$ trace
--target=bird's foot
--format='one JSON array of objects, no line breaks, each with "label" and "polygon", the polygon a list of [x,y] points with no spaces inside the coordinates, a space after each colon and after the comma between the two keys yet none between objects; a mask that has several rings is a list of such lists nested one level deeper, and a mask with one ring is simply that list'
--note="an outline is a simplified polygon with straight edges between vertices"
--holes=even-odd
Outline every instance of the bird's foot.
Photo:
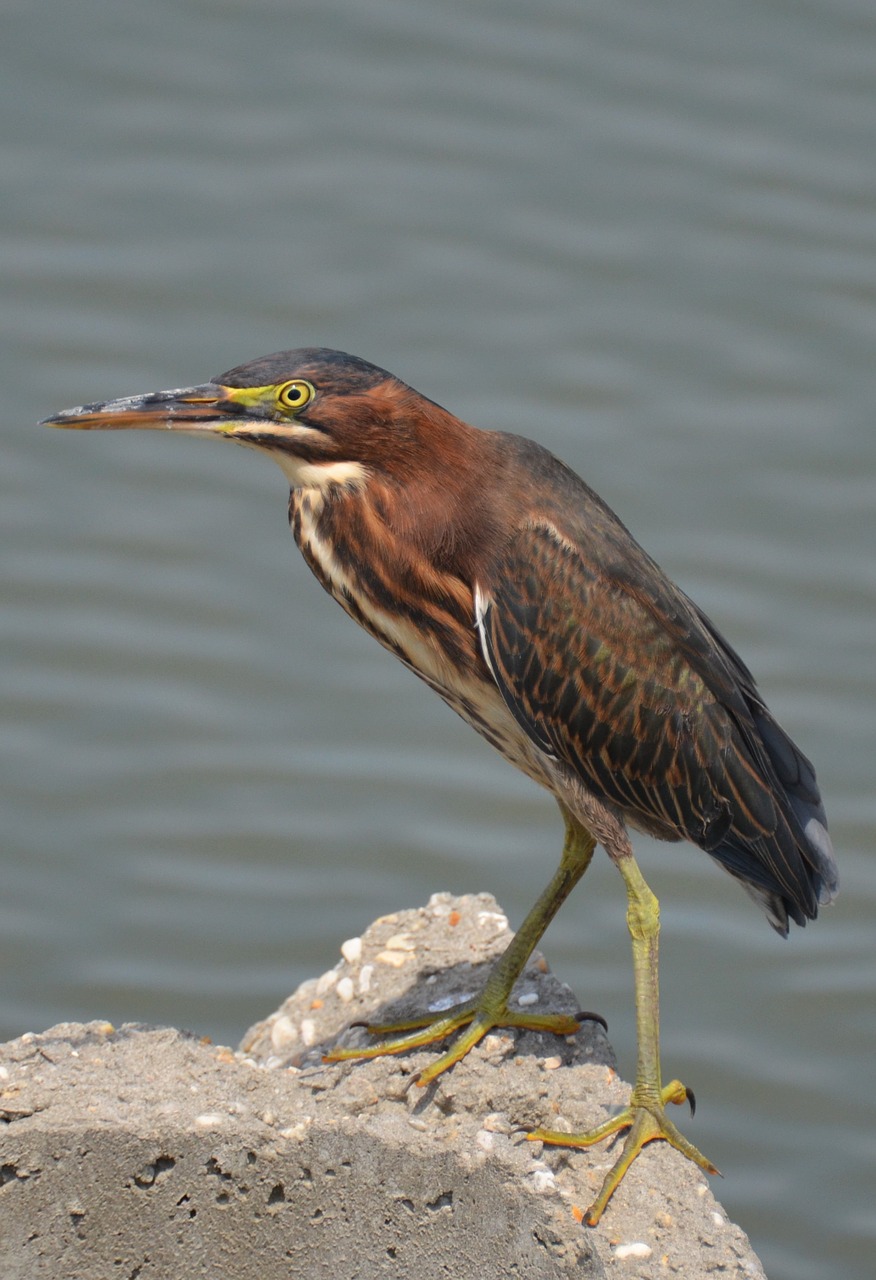
[{"label": "bird's foot", "polygon": [[549,1130],[535,1130],[526,1135],[529,1140],[573,1147],[588,1147],[625,1129],[629,1130],[619,1157],[605,1178],[599,1193],[584,1215],[585,1225],[596,1226],[611,1197],[635,1159],[647,1143],[656,1140],[664,1140],[708,1173],[718,1174],[719,1170],[687,1140],[665,1114],[665,1106],[670,1103],[679,1105],[688,1100],[692,1111],[694,1106],[693,1094],[678,1080],[674,1080],[660,1091],[634,1089],[629,1105],[616,1116],[586,1133],[572,1134]]},{"label": "bird's foot", "polygon": [[[526,1030],[544,1031],[559,1035],[574,1034],[580,1027],[580,1021],[568,1015],[523,1013],[509,1010],[504,1002],[496,1007],[482,998],[456,1006],[443,1016],[430,1015],[396,1024],[368,1025],[369,1033],[376,1035],[388,1035],[393,1037],[373,1046],[334,1050],[324,1056],[323,1061],[330,1062],[401,1054],[438,1042],[457,1031],[461,1032],[447,1051],[418,1075],[416,1083],[423,1088],[458,1062],[495,1027],[513,1027]],[[600,1018],[587,1014],[588,1018]]]}]

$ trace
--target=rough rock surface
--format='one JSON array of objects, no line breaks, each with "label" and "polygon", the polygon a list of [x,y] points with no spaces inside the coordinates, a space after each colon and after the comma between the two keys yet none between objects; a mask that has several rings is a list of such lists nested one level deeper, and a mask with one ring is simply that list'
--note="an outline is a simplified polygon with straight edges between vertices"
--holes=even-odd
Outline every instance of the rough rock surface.
[{"label": "rough rock surface", "polygon": [[[5,1280],[68,1280],[321,1277],[346,1278],[518,1277],[764,1277],[742,1231],[727,1220],[701,1173],[663,1144],[654,1144],[638,1159],[595,1230],[578,1221],[613,1158],[603,1145],[588,1151],[566,1151],[526,1141],[520,1130],[539,1124],[582,1129],[600,1121],[627,1097],[600,1024],[588,1021],[574,1037],[498,1031],[427,1090],[416,1088],[414,1075],[435,1053],[434,1047],[398,1057],[324,1066],[320,1054],[329,1045],[369,1039],[355,1020],[390,1020],[441,1008],[479,990],[486,965],[509,941],[507,920],[492,898],[435,896],[427,907],[380,918],[362,938],[346,941],[337,967],[300,987],[281,1009],[249,1032],[237,1054],[172,1029],[68,1023],[0,1046],[0,1269]],[[576,1012],[576,1001],[537,955],[514,991],[524,1006]]]}]

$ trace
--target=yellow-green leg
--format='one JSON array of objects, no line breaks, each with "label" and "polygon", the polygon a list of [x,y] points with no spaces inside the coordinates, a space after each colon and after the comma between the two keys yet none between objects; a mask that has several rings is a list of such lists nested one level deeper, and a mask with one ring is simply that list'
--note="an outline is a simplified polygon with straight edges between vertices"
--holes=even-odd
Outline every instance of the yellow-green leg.
[{"label": "yellow-green leg", "polygon": [[446,1052],[420,1074],[417,1084],[425,1086],[457,1062],[495,1026],[507,1026],[565,1034],[574,1033],[580,1026],[577,1020],[566,1015],[525,1013],[508,1009],[508,998],[529,957],[557,912],[589,866],[595,846],[594,837],[561,805],[566,827],[562,858],[556,873],[493,968],[480,995],[437,1018],[431,1015],[399,1024],[368,1027],[375,1035],[403,1031],[407,1033],[367,1048],[337,1050],[325,1055],[324,1061],[337,1061],[403,1053],[437,1042],[463,1027],[467,1028]]},{"label": "yellow-green leg", "polygon": [[648,1142],[659,1139],[665,1140],[708,1173],[719,1172],[680,1132],[664,1113],[667,1103],[681,1104],[688,1099],[688,1091],[678,1079],[663,1087],[661,1081],[659,1042],[659,997],[658,964],[659,905],[630,852],[613,858],[624,879],[628,897],[627,919],[632,941],[634,970],[638,1048],[636,1078],[629,1104],[621,1113],[592,1130],[581,1134],[570,1134],[549,1130],[535,1130],[527,1136],[532,1140],[575,1147],[587,1147],[624,1129],[629,1130],[620,1155],[605,1179],[598,1195],[586,1213],[584,1221],[592,1227],[598,1222],[609,1200],[638,1154]]}]

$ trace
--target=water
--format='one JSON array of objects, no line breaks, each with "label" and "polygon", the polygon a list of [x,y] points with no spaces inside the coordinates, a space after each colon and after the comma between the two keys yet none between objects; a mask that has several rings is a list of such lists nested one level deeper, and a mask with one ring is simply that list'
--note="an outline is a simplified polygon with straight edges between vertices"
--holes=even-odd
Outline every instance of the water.
[{"label": "water", "polygon": [[[33,425],[48,412],[89,399],[198,381],[260,353],[303,344],[337,345],[384,365],[470,421],[536,436],[583,473],[745,654],[775,711],[817,762],[842,867],[843,897],[819,922],[782,945],[743,896],[694,849],[639,842],[643,866],[662,900],[665,1066],[695,1086],[701,1106],[689,1133],[727,1175],[717,1190],[759,1250],[771,1279],[870,1276],[876,1238],[873,1077],[876,683],[873,659],[876,285],[874,175],[876,16],[856,0],[722,4],[497,0],[294,4],[257,0],[81,0],[75,5],[7,4],[1,57],[4,412],[2,489],[3,791],[0,1035],[76,1018],[140,1019],[186,1026],[232,1043],[300,980],[333,964],[338,943],[387,909],[421,903],[434,889],[493,890],[518,922],[554,866],[561,832],[553,807],[346,619],[313,582],[288,537],[281,473],[243,451],[155,437],[61,436]],[[600,862],[551,929],[546,950],[585,1004],[605,1013],[627,1072],[634,1054],[630,965],[618,876]]]}]

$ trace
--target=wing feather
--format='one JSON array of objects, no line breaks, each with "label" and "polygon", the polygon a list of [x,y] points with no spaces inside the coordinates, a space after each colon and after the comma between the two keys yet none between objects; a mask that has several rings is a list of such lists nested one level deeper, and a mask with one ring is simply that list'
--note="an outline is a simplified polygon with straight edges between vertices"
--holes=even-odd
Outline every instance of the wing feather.
[{"label": "wing feather", "polygon": [[[523,523],[490,568],[490,596],[480,596],[478,623],[484,655],[507,706],[526,733],[544,751],[569,768],[591,792],[635,826],[665,839],[687,838],[707,851],[762,901],[775,927],[786,933],[788,914],[802,924],[836,888],[836,875],[812,766],[769,715],[747,667],[694,604],[665,575],[600,503],[599,557],[576,528],[574,537],[547,520]],[[818,832],[805,828],[813,820]]]}]

